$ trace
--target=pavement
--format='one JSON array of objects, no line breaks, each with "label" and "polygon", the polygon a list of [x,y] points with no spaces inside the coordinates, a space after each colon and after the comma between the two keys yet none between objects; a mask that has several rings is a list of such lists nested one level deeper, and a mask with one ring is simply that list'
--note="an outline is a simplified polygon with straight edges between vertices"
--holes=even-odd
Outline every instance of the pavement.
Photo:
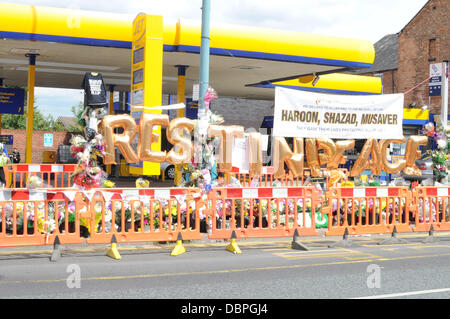
[{"label": "pavement", "polygon": [[[350,235],[345,239],[341,236],[325,236],[326,229],[318,229],[318,236],[312,236],[298,237],[297,241],[304,245],[308,250],[325,249],[331,248],[336,244],[345,244],[340,247],[354,247],[392,245],[405,244],[422,244],[425,239],[429,238],[429,233],[399,233],[394,236],[404,242],[400,243],[395,242],[391,244],[388,240],[392,239],[392,234]],[[236,241],[241,250],[250,249],[268,249],[287,248],[291,249],[291,245],[293,241],[293,237],[277,237],[275,238],[238,238]],[[156,242],[118,243],[117,248],[119,252],[136,253],[154,250],[171,252],[177,242]],[[4,247],[0,247],[0,260],[6,259],[11,256],[23,255],[24,258],[28,255],[52,254],[54,249],[53,244],[42,246]],[[81,244],[74,244],[60,245],[59,249],[61,253],[67,255],[83,253],[88,254],[95,254],[100,253],[103,255],[110,246],[110,244],[89,244],[85,242]],[[203,233],[203,238],[199,240],[183,241],[183,246],[188,249],[200,251],[209,248],[224,248],[230,243],[228,239],[223,240],[209,239],[207,233]],[[439,242],[450,242],[450,232],[435,232],[433,238],[438,239]]]}]

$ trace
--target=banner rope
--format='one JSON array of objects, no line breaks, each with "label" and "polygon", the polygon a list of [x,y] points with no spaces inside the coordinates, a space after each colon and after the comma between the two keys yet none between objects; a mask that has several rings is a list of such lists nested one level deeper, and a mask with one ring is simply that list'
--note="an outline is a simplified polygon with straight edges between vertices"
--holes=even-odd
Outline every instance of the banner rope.
[{"label": "banner rope", "polygon": [[405,95],[409,93],[426,82],[429,81],[430,78],[431,80],[431,76],[430,76],[423,81],[417,85],[411,88],[405,92],[404,93]]}]

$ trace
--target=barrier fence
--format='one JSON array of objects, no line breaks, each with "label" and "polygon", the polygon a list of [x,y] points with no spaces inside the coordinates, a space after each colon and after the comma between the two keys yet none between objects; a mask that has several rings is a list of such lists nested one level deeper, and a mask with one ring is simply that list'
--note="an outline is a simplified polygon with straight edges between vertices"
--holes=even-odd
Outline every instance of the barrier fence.
[{"label": "barrier fence", "polygon": [[191,188],[151,189],[98,189],[87,191],[81,191],[73,189],[38,189],[32,190],[24,189],[4,190],[0,196],[0,246],[44,245],[53,243],[56,234],[62,244],[88,243],[109,243],[115,233],[117,242],[138,242],[171,241],[176,240],[178,234],[182,235],[184,240],[198,240],[203,238],[200,232],[200,212],[203,207],[199,189]]},{"label": "barrier fence", "polygon": [[77,164],[8,164],[3,167],[4,169],[6,184],[6,188],[23,188],[27,187],[30,176],[36,176],[40,178],[46,187],[54,188],[59,187],[63,188],[66,187],[71,187],[71,175],[75,170]]},{"label": "barrier fence", "polygon": [[39,190],[31,191],[24,189],[17,190],[3,190],[0,194],[0,247],[13,246],[32,246],[45,245],[54,242],[55,237],[58,236],[62,244],[75,244],[82,243],[83,239],[80,235],[80,214],[74,212],[81,211],[83,201],[82,197],[82,193],[75,192],[71,201],[62,193],[50,190]]},{"label": "barrier fence", "polygon": [[[290,173],[285,174],[282,178],[275,179],[273,175],[274,173],[274,167],[270,166],[263,166],[261,175],[255,176],[251,176],[247,170],[241,170],[237,167],[233,167],[230,173],[226,174],[226,181],[229,185],[231,182],[231,177],[235,178],[240,183],[242,187],[271,187],[275,185],[284,187],[291,186],[305,186],[305,183],[309,178],[312,182],[312,179],[322,179],[328,185],[330,178],[326,171],[322,171],[323,177],[317,178],[312,177],[310,168],[303,168],[303,176],[295,177]],[[348,170],[344,168],[337,169],[344,175],[348,175]]]},{"label": "barrier fence", "polygon": [[225,188],[213,189],[209,194],[209,200],[208,204],[211,212],[208,217],[212,219],[210,239],[229,239],[234,230],[237,238],[275,237],[292,236],[296,229],[302,236],[316,236],[317,232],[315,227],[316,211],[319,200],[319,191],[313,187],[291,187],[287,188]]},{"label": "barrier fence", "polygon": [[410,232],[409,222],[414,213],[414,207],[411,196],[410,190],[406,187],[374,187],[358,188],[332,188],[325,194],[326,207],[322,210],[329,215],[330,222],[326,236],[342,235],[348,228],[348,234],[361,234],[392,233],[394,226],[398,232]]},{"label": "barrier fence", "polygon": [[412,191],[406,187],[378,187],[332,188],[323,195],[317,188],[310,186],[294,187],[235,187],[215,188],[204,197],[198,188],[112,188],[83,191],[73,188],[7,189],[0,192],[0,247],[51,245],[57,236],[62,244],[75,244],[85,242],[89,244],[110,243],[114,234],[118,242],[148,242],[175,241],[180,234],[184,240],[201,240],[206,232],[201,225],[210,224],[208,239],[229,239],[234,231],[236,238],[263,238],[292,236],[297,232],[299,236],[317,236],[319,228],[326,228],[325,236],[340,236],[347,230],[350,235],[392,233],[395,227],[398,232],[412,232],[429,231],[432,224],[435,230],[450,231],[450,187],[417,187]]},{"label": "barrier fence", "polygon": [[147,189],[95,190],[89,203],[89,221],[87,225],[90,236],[85,242],[90,243],[110,243],[114,233],[118,242],[145,242],[174,241],[180,233],[184,240],[198,240],[203,238],[200,232],[200,210],[202,206],[202,200],[199,195],[201,190],[190,188],[172,188],[170,189]]},{"label": "barrier fence", "polygon": [[434,230],[449,231],[450,229],[450,218],[449,214],[450,208],[450,187],[418,187],[412,191],[417,211],[415,217],[415,224],[414,231],[418,232],[423,231],[429,231],[432,224],[434,229]]}]

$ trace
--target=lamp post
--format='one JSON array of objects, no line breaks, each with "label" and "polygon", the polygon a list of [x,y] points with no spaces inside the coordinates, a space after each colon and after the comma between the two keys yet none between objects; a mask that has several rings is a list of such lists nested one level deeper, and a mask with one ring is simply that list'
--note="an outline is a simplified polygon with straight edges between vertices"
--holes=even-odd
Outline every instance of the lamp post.
[{"label": "lamp post", "polygon": [[202,168],[202,153],[203,149],[202,145],[202,141],[207,134],[208,122],[205,103],[204,99],[209,85],[209,74],[210,36],[210,0],[202,0],[202,16],[201,37],[200,60],[200,77],[199,94],[198,117],[198,123],[194,138],[194,161],[198,166],[198,168]]}]

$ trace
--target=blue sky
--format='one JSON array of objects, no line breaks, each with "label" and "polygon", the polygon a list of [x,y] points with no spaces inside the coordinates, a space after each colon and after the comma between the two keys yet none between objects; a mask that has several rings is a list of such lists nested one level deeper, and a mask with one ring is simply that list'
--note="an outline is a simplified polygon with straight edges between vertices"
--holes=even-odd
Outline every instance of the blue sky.
[{"label": "blue sky", "polygon": [[60,116],[72,116],[71,107],[76,106],[83,101],[84,97],[84,92],[81,90],[55,89],[51,88],[42,88],[36,87],[35,92],[36,104],[41,112],[46,115],[49,114],[56,120]]},{"label": "blue sky", "polygon": [[[316,0],[312,1],[302,0],[237,0],[217,1],[211,0],[211,23],[226,23],[287,30],[332,36],[368,40],[374,43],[386,35],[399,32],[415,15],[425,4],[428,0]],[[16,0],[7,2],[65,8],[119,13],[134,16],[141,12],[161,15],[166,18],[201,20],[201,12],[202,0],[171,0],[159,1],[137,0],[100,0],[96,1],[86,0],[71,0],[67,1],[53,0]],[[36,94],[40,108],[45,114],[51,114],[55,117],[62,115],[72,115],[70,110],[73,105],[77,105],[82,99],[82,94],[77,90],[63,91],[65,90],[37,89]]]}]

